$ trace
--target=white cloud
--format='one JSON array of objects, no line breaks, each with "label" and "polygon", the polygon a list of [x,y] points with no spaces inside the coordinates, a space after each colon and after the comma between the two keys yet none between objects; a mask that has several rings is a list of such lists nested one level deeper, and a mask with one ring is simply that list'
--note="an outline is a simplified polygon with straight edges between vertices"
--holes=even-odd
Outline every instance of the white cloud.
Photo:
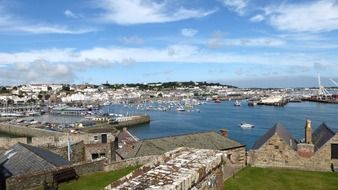
[{"label": "white cloud", "polygon": [[123,25],[141,24],[150,23],[159,23],[170,22],[194,18],[204,17],[215,12],[217,10],[211,10],[207,11],[200,9],[188,9],[181,7],[175,9],[172,7],[168,8],[168,2],[164,1],[161,3],[157,3],[156,1],[148,0],[128,0],[130,1],[122,0],[101,0],[95,2],[99,7],[105,10],[105,12],[100,19],[106,22],[110,22]]},{"label": "white cloud", "polygon": [[186,37],[191,37],[195,36],[198,32],[198,30],[190,28],[185,28],[181,30],[181,34]]},{"label": "white cloud", "polygon": [[249,2],[249,0],[218,0],[223,3],[222,4],[230,10],[236,12],[241,15],[244,15],[245,11],[246,8]]},{"label": "white cloud", "polygon": [[[41,82],[71,82],[79,78],[82,73],[88,70],[98,68],[106,68],[114,66],[116,64],[123,64],[125,65],[143,63],[155,63],[159,64],[163,63],[182,64],[186,63],[207,64],[241,64],[243,68],[250,66],[257,68],[264,66],[270,66],[275,68],[281,66],[295,66],[295,68],[312,67],[314,62],[328,67],[335,72],[338,68],[335,57],[324,57],[320,54],[287,53],[267,53],[261,52],[260,54],[252,53],[242,53],[218,51],[211,51],[195,46],[181,44],[177,44],[161,48],[147,47],[130,48],[122,47],[97,47],[83,50],[69,49],[52,49],[27,51],[12,53],[0,52],[0,65],[3,65],[0,70],[0,81],[10,81],[6,83],[23,83],[30,82],[34,83]],[[316,63],[315,68],[320,65]]]},{"label": "white cloud", "polygon": [[38,24],[40,25],[29,25],[17,26],[13,26],[9,28],[5,29],[6,30],[11,30],[15,31],[24,32],[35,34],[52,34],[50,33],[57,34],[82,34],[92,32],[97,30],[93,28],[73,29],[69,28],[65,26],[49,25],[44,25]]},{"label": "white cloud", "polygon": [[306,65],[309,63],[317,62],[328,65],[336,65],[336,64],[333,58],[331,59],[319,56],[297,53],[261,53],[258,55],[254,53],[234,53],[218,51],[212,51],[194,46],[181,44],[177,44],[162,48],[144,47],[135,48],[117,47],[98,47],[84,50],[66,49],[55,49],[37,50],[24,52],[8,53],[0,53],[0,64],[23,64],[35,62],[37,60],[44,60],[51,63],[58,63],[62,64],[67,63],[75,65],[79,70],[82,67],[90,68],[91,67],[96,67],[109,66],[113,64],[127,63],[150,62],[158,63],[162,62],[173,63],[225,63],[261,64],[292,65]]},{"label": "white cloud", "polygon": [[54,25],[43,23],[33,23],[14,16],[7,12],[4,7],[0,7],[0,31],[15,32],[27,33],[36,34],[80,34],[96,31],[96,29],[92,28],[72,27],[60,25]]},{"label": "white cloud", "polygon": [[285,45],[285,42],[282,40],[274,38],[244,38],[242,39],[226,39],[224,43],[229,46],[238,46],[255,47],[276,47]]},{"label": "white cloud", "polygon": [[9,67],[5,67],[0,70],[0,79],[4,79],[7,83],[11,84],[36,83],[67,83],[75,81],[76,76],[73,71],[71,65],[56,63],[51,63],[45,60],[40,59],[30,63],[17,63]]},{"label": "white cloud", "polygon": [[250,18],[250,21],[253,22],[260,22],[264,20],[266,18],[262,15],[258,14],[259,15],[256,15]]},{"label": "white cloud", "polygon": [[77,15],[70,10],[68,9],[67,8],[64,12],[64,15],[67,17],[74,18],[78,18],[78,15]]},{"label": "white cloud", "polygon": [[273,26],[279,30],[283,31],[298,32],[323,32],[330,31],[338,29],[338,6],[335,0],[324,0],[320,1],[314,1],[306,3],[300,4],[291,4],[285,3],[278,6],[274,6],[266,7],[265,10],[266,15],[269,17],[269,23]]}]

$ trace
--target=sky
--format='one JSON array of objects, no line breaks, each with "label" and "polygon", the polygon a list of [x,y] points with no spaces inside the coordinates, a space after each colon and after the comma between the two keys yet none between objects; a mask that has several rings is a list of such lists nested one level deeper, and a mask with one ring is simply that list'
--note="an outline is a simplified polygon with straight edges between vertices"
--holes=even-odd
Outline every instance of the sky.
[{"label": "sky", "polygon": [[273,0],[70,0],[0,0],[0,85],[11,85],[35,83],[92,83],[97,84],[106,83],[141,83],[175,81],[203,81],[218,82],[244,87],[297,87],[318,86],[317,76],[320,72],[323,85],[335,86],[329,79],[338,80],[338,0],[285,0],[281,1]]}]

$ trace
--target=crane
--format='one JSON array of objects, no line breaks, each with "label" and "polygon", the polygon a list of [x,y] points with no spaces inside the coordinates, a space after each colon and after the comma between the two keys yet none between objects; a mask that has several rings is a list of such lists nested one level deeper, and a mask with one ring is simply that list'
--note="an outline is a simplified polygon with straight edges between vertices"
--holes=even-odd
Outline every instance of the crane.
[{"label": "crane", "polygon": [[326,90],[324,86],[321,85],[321,81],[320,74],[318,74],[318,86],[319,84],[318,94],[319,98],[322,98],[322,96],[331,96],[331,94]]}]

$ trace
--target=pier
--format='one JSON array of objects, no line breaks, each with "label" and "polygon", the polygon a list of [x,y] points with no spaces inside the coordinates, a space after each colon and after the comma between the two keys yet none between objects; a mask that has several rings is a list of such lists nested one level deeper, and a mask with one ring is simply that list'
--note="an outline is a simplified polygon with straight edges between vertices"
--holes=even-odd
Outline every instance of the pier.
[{"label": "pier", "polygon": [[96,126],[82,128],[81,131],[92,133],[105,132],[109,132],[113,131],[117,129],[121,129],[125,127],[131,127],[143,124],[146,124],[150,122],[150,116],[148,115],[144,115],[140,116],[136,116],[124,117],[124,118],[119,120],[117,123],[113,123],[109,124],[108,122],[95,125]]}]

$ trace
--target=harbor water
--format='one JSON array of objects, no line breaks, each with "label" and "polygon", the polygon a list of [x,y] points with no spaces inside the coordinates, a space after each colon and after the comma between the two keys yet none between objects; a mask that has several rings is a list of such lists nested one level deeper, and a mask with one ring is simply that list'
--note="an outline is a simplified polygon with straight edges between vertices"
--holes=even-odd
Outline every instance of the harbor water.
[{"label": "harbor water", "polygon": [[[304,132],[305,120],[308,118],[312,120],[313,131],[324,121],[334,132],[338,131],[338,104],[325,104],[312,102],[290,103],[283,107],[265,106],[256,106],[252,107],[248,106],[246,102],[241,102],[241,106],[234,106],[234,102],[225,101],[220,103],[209,102],[205,104],[199,105],[193,108],[191,112],[185,111],[176,111],[176,108],[166,111],[155,110],[151,109],[147,111],[138,109],[135,105],[115,104],[103,107],[99,112],[104,113],[111,113],[129,115],[141,115],[148,114],[151,119],[150,123],[129,128],[130,132],[140,139],[145,139],[193,133],[197,132],[210,131],[219,132],[220,129],[227,129],[229,133],[229,137],[241,143],[246,145],[249,150],[252,147],[255,141],[263,135],[270,128],[276,123],[279,122],[283,124],[293,136],[297,140],[304,138]],[[85,117],[77,116],[42,115],[34,118],[41,122],[72,123],[81,121]],[[254,128],[244,129],[238,126],[241,122],[245,122],[254,125]],[[8,134],[0,134],[0,136],[8,136]]]},{"label": "harbor water", "polygon": [[[332,104],[323,104],[311,102],[294,103],[290,103],[283,107],[263,106],[259,106],[251,107],[247,106],[246,102],[242,102],[240,106],[234,106],[233,102],[228,102],[216,103],[211,102],[198,106],[200,112],[154,111],[140,111],[140,114],[145,113],[149,114],[151,118],[151,123],[135,127],[129,129],[131,133],[141,139],[146,139],[166,136],[170,136],[205,131],[218,131],[223,128],[228,129],[230,138],[246,145],[249,150],[252,147],[255,141],[263,135],[270,128],[277,122],[281,122],[296,139],[300,139],[304,138],[304,131],[305,121],[307,118],[311,119],[314,131],[323,121],[334,131],[338,131],[338,105]],[[112,112],[130,112],[128,113],[138,112],[135,109],[121,105],[111,105],[108,109]],[[246,122],[254,125],[256,127],[249,129],[243,129],[238,125],[242,122]]]}]

